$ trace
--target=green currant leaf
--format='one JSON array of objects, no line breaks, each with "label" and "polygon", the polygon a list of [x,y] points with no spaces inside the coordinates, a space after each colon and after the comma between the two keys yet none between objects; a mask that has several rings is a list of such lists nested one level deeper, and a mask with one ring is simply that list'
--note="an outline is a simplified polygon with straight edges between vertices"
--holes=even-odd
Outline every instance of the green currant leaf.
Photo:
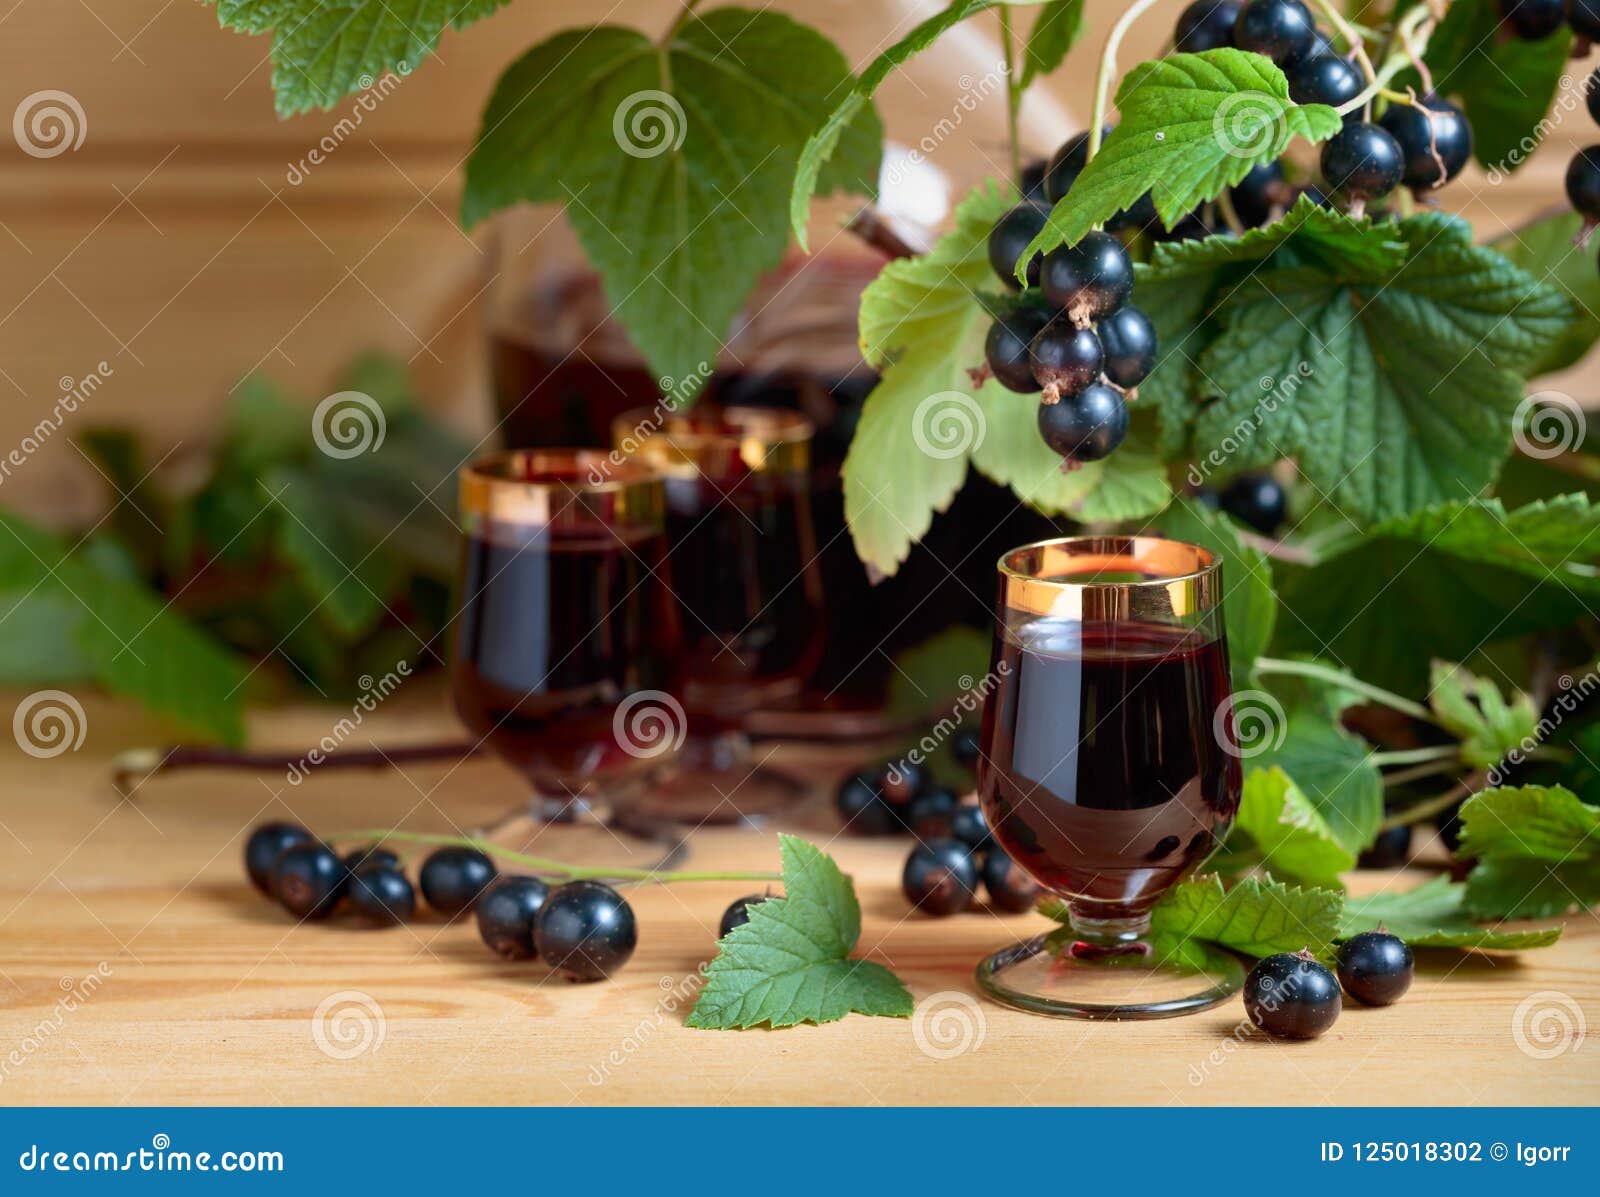
[{"label": "green currant leaf", "polygon": [[445,27],[460,29],[494,12],[509,0],[415,0],[402,7],[380,0],[206,0],[216,3],[220,25],[251,35],[274,31],[271,54],[277,111],[284,117],[315,108],[329,108],[345,95],[371,87],[375,78],[391,70],[405,76],[433,52]]},{"label": "green currant leaf", "polygon": [[1396,271],[1328,270],[1309,263],[1266,267],[1247,277],[1218,308],[1223,330],[1200,357],[1200,372],[1222,396],[1196,414],[1195,448],[1232,444],[1226,463],[1234,470],[1261,466],[1292,455],[1321,495],[1358,519],[1377,520],[1475,494],[1489,483],[1510,447],[1511,415],[1523,395],[1518,374],[1566,328],[1571,313],[1565,299],[1488,249],[1473,246],[1466,222],[1436,213],[1401,221],[1398,231],[1412,252]]},{"label": "green currant leaf", "polygon": [[1366,681],[1412,694],[1423,693],[1432,657],[1465,659],[1486,643],[1561,625],[1590,613],[1600,601],[1600,582],[1593,567],[1600,559],[1600,508],[1583,495],[1569,495],[1507,511],[1497,499],[1444,504],[1384,522],[1329,547],[1314,566],[1279,565],[1276,572],[1284,606],[1295,615],[1279,624],[1275,651],[1326,655]]},{"label": "green currant leaf", "polygon": [[891,971],[875,963],[848,958],[860,935],[860,908],[851,882],[824,852],[796,836],[780,835],[785,895],[750,907],[750,921],[723,937],[686,1024],[698,1029],[733,1029],[768,1025],[774,1028],[836,1021],[851,1013],[909,1018],[914,1007],[909,991]]},{"label": "green currant leaf", "polygon": [[1338,922],[1343,903],[1342,895],[1332,890],[1292,886],[1268,878],[1246,877],[1225,891],[1221,878],[1212,873],[1182,881],[1158,902],[1152,912],[1151,942],[1159,953],[1177,955],[1189,939],[1219,944],[1233,950],[1258,957],[1308,948],[1319,956],[1325,954],[1338,930]]},{"label": "green currant leaf", "polygon": [[1176,54],[1136,66],[1124,78],[1115,97],[1121,120],[1065,196],[1054,207],[1046,227],[1020,257],[1022,263],[1061,244],[1075,244],[1089,232],[1151,191],[1159,215],[1169,229],[1198,205],[1240,181],[1253,166],[1278,159],[1296,134],[1313,142],[1332,136],[1342,125],[1331,106],[1293,104],[1282,72],[1266,58],[1226,47],[1198,54]]},{"label": "green currant leaf", "polygon": [[1458,856],[1476,861],[1466,881],[1465,906],[1472,916],[1482,918],[1549,917],[1600,904],[1600,807],[1585,804],[1564,787],[1525,786],[1490,789],[1472,796],[1461,806],[1461,840]]},{"label": "green currant leaf", "polygon": [[[537,46],[509,67],[496,86],[468,165],[462,217],[469,224],[518,201],[561,203],[619,316],[656,374],[685,381],[707,375],[756,280],[779,264],[788,242],[784,211],[801,145],[853,79],[841,53],[822,35],[775,12],[725,8],[683,22],[661,47],[634,30],[612,27],[566,31]],[[881,132],[870,106],[863,105],[841,133],[842,158],[834,177],[876,179]]]},{"label": "green currant leaf", "polygon": [[[1252,769],[1246,777],[1234,832],[1247,835],[1269,870],[1276,876],[1335,889],[1342,888],[1339,874],[1356,866],[1356,854],[1341,844],[1320,812],[1281,768]],[[1230,835],[1229,849],[1235,848]]]},{"label": "green currant leaf", "polygon": [[1054,72],[1062,63],[1083,32],[1085,0],[1051,0],[1041,6],[1028,37],[1023,51],[1020,87],[1025,89],[1037,78]]},{"label": "green currant leaf", "polygon": [[1278,615],[1278,603],[1273,583],[1271,563],[1264,553],[1241,539],[1239,526],[1225,515],[1211,511],[1199,504],[1183,500],[1176,501],[1153,522],[1165,536],[1199,545],[1221,559],[1225,622],[1231,669],[1237,687],[1246,688],[1257,658],[1266,653]]},{"label": "green currant leaf", "polygon": [[1575,317],[1567,331],[1528,365],[1527,374],[1532,377],[1564,369],[1582,359],[1600,337],[1600,271],[1596,270],[1592,255],[1576,242],[1583,225],[1582,215],[1572,211],[1564,211],[1513,230],[1491,243],[1509,261],[1568,297]]},{"label": "green currant leaf", "polygon": [[1387,889],[1366,897],[1348,898],[1340,920],[1339,937],[1343,939],[1381,927],[1404,940],[1409,946],[1493,950],[1513,950],[1541,947],[1555,942],[1563,932],[1561,927],[1519,930],[1484,927],[1474,922],[1466,910],[1466,886],[1441,875],[1408,890],[1397,892]]},{"label": "green currant leaf", "polygon": [[1460,748],[1462,759],[1475,768],[1487,769],[1499,763],[1510,751],[1535,735],[1539,712],[1530,697],[1517,691],[1508,703],[1492,680],[1475,676],[1459,665],[1436,660],[1432,666],[1429,703],[1440,725],[1461,740]]},{"label": "green currant leaf", "polygon": [[1282,705],[1282,742],[1266,742],[1255,763],[1285,769],[1320,814],[1339,844],[1354,855],[1371,844],[1383,819],[1383,779],[1364,740],[1344,729],[1338,715],[1351,696],[1309,683],[1295,685],[1292,680],[1274,676],[1271,696]]},{"label": "green currant leaf", "polygon": [[[1511,36],[1502,27],[1498,0],[1452,0],[1444,19],[1431,36],[1424,56],[1438,94],[1459,98],[1472,126],[1475,158],[1486,168],[1510,173],[1526,161],[1544,135],[1546,118],[1560,86],[1578,100],[1579,91],[1566,76],[1573,39],[1567,26],[1542,40],[1530,41]],[[1415,73],[1408,73],[1411,83],[1417,83]]]}]

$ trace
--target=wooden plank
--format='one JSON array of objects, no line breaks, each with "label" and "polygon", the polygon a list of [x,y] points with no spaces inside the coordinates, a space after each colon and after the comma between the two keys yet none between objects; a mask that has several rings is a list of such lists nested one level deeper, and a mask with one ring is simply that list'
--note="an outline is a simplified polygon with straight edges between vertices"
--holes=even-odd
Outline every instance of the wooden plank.
[{"label": "wooden plank", "polygon": [[[1101,1025],[1040,1019],[975,1000],[971,967],[983,953],[1038,926],[1038,917],[980,913],[939,921],[909,916],[896,884],[904,844],[821,837],[856,880],[865,911],[864,950],[903,975],[926,1012],[943,1009],[947,1046],[970,1045],[948,1059],[923,1051],[913,1022],[853,1017],[833,1026],[736,1033],[688,1031],[681,1025],[687,982],[710,955],[722,907],[755,885],[726,883],[633,890],[642,936],[633,962],[613,980],[583,987],[552,979],[540,964],[510,965],[488,956],[471,926],[424,920],[409,928],[367,933],[345,924],[295,926],[247,886],[238,859],[244,832],[262,818],[292,814],[319,830],[399,823],[422,831],[471,826],[515,801],[520,784],[494,761],[412,767],[398,773],[326,773],[295,789],[280,778],[204,772],[153,780],[120,803],[106,784],[107,761],[118,749],[159,741],[161,730],[120,705],[85,697],[88,736],[78,753],[42,761],[8,750],[0,833],[0,1100],[10,1103],[959,1103],[1360,1104],[1595,1103],[1600,1085],[1589,1047],[1540,1060],[1518,1049],[1512,1023],[1520,1004],[1537,992],[1566,994],[1593,1020],[1600,1016],[1600,925],[1592,915],[1574,916],[1560,945],[1515,957],[1427,955],[1411,995],[1390,1010],[1348,1009],[1328,1037],[1310,1044],[1277,1043],[1249,1035],[1238,1001],[1199,1015],[1162,1022]],[[394,698],[361,732],[387,744],[449,733],[440,693],[426,684]],[[772,835],[719,829],[695,837],[695,867],[772,868]],[[257,718],[257,745],[310,743],[343,713],[302,705]],[[549,828],[530,841],[548,856],[593,859],[623,850],[608,834]],[[337,1060],[313,1038],[315,1012],[333,998],[351,1038],[325,1037],[337,1053],[377,1039],[378,1013],[361,1014],[368,998],[381,1013],[381,1042]],[[825,787],[846,763],[797,753],[790,760]],[[1416,875],[1358,874],[1361,887],[1421,881]],[[101,978],[72,1010],[60,1006],[92,974]]]}]

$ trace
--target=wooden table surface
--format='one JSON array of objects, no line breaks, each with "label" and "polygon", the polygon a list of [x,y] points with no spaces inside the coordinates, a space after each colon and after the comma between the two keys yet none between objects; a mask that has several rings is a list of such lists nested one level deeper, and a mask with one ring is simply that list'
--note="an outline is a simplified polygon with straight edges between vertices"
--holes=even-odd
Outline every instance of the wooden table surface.
[{"label": "wooden table surface", "polygon": [[[280,776],[207,771],[151,779],[123,800],[108,785],[108,762],[118,750],[160,742],[162,731],[122,704],[84,697],[88,733],[78,751],[40,760],[8,748],[0,810],[0,1103],[37,1103],[1070,1104],[1593,1104],[1600,1101],[1600,1049],[1586,1042],[1545,1059],[1518,1048],[1515,1017],[1574,1002],[1589,1024],[1600,1024],[1600,922],[1577,914],[1558,946],[1516,956],[1426,955],[1409,997],[1390,1010],[1347,1009],[1330,1034],[1308,1045],[1268,1041],[1247,1032],[1239,1000],[1185,1019],[1112,1025],[1042,1019],[977,1000],[971,969],[983,953],[1042,925],[1038,916],[979,913],[938,921],[908,915],[897,882],[904,844],[815,834],[854,877],[865,913],[862,949],[903,976],[919,1003],[919,1020],[851,1018],[831,1026],[739,1032],[692,1031],[681,1025],[697,967],[712,954],[718,916],[747,882],[633,889],[641,942],[628,968],[609,981],[579,986],[488,956],[471,925],[422,920],[406,928],[364,932],[344,923],[297,926],[248,887],[239,858],[249,827],[269,817],[296,817],[320,832],[372,825],[444,832],[486,820],[517,799],[515,777],[488,758],[385,772],[326,771],[293,788]],[[419,686],[370,717],[352,744],[417,742],[451,732],[438,695]],[[768,834],[718,829],[693,838],[693,868],[776,868],[775,840]],[[257,716],[251,734],[256,747],[306,745],[326,734],[342,712],[308,705]],[[541,854],[573,861],[640,857],[602,831],[557,828],[517,835]],[[849,761],[795,751],[786,756],[826,786]],[[1355,874],[1353,888],[1413,884],[1427,872]]]}]

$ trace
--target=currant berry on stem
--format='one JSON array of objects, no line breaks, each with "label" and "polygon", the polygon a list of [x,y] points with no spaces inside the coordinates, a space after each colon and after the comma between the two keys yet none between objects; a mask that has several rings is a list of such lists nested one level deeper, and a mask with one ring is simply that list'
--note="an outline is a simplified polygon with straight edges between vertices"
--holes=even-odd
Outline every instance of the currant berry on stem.
[{"label": "currant berry on stem", "polygon": [[1022,307],[993,321],[985,340],[985,360],[991,374],[1006,388],[1017,393],[1037,393],[1042,385],[1034,376],[1029,358],[1030,345],[1050,321],[1049,313],[1039,308]]},{"label": "currant berry on stem", "polygon": [[1540,40],[1551,35],[1562,26],[1564,16],[1564,0],[1498,0],[1498,8],[1505,23],[1521,40]]},{"label": "currant berry on stem", "polygon": [[1299,0],[1250,0],[1240,12],[1234,26],[1233,37],[1235,48],[1266,55],[1281,67],[1308,54],[1315,47],[1317,30],[1310,10]]},{"label": "currant berry on stem", "polygon": [[1380,126],[1365,122],[1355,122],[1346,125],[1323,146],[1320,162],[1323,175],[1330,185],[1350,201],[1352,214],[1358,214],[1366,202],[1387,195],[1399,184],[1403,176],[1405,164],[1403,151],[1393,136]]},{"label": "currant berry on stem", "polygon": [[1075,323],[1081,325],[1100,319],[1122,305],[1131,294],[1134,283],[1133,265],[1126,250],[1116,238],[1105,232],[1096,230],[1089,233],[1076,245],[1058,247],[1046,255],[1040,274],[1040,286],[1047,300]]},{"label": "currant berry on stem", "polygon": [[1275,209],[1286,206],[1289,198],[1284,169],[1281,162],[1274,161],[1253,166],[1240,182],[1229,190],[1229,199],[1239,220],[1247,228],[1259,227],[1270,222]]},{"label": "currant berry on stem", "polygon": [[1077,327],[1068,320],[1058,317],[1049,323],[1035,337],[1030,347],[1029,360],[1033,376],[1042,387],[1045,403],[1050,404],[1080,394],[1098,378],[1105,357],[1100,338],[1093,329]]},{"label": "currant berry on stem", "polygon": [[1038,425],[1041,436],[1051,450],[1071,462],[1092,462],[1109,456],[1126,438],[1128,427],[1128,412],[1123,396],[1112,387],[1096,382],[1078,395],[1053,404],[1040,404],[1038,415]]},{"label": "currant berry on stem", "polygon": [[1202,52],[1232,45],[1234,25],[1243,6],[1240,0],[1195,0],[1179,15],[1174,32],[1175,48],[1180,53]]},{"label": "currant berry on stem", "polygon": [[1472,154],[1472,129],[1463,112],[1452,103],[1435,96],[1427,96],[1414,103],[1393,103],[1386,110],[1378,123],[1399,143],[1403,156],[1402,184],[1417,190],[1438,188],[1457,176]]},{"label": "currant berry on stem", "polygon": [[1103,371],[1110,381],[1125,389],[1136,387],[1146,378],[1155,365],[1158,345],[1155,329],[1148,317],[1133,305],[1125,305],[1106,317],[1095,327],[1104,353]]},{"label": "currant berry on stem", "polygon": [[1586,225],[1591,226],[1600,219],[1600,144],[1580,149],[1568,165],[1565,181],[1566,192],[1573,207],[1585,217]]},{"label": "currant berry on stem", "polygon": [[1305,57],[1294,62],[1286,72],[1290,98],[1300,105],[1315,103],[1338,107],[1356,98],[1363,91],[1364,82],[1359,70],[1343,58],[1327,55]]},{"label": "currant berry on stem", "polygon": [[[987,244],[988,257],[992,268],[1003,283],[1013,290],[1020,289],[1015,273],[1018,260],[1028,245],[1044,229],[1050,210],[1044,203],[1025,201],[1006,212],[996,223],[990,233]],[[1036,253],[1027,268],[1028,287],[1037,286],[1042,255]]]}]

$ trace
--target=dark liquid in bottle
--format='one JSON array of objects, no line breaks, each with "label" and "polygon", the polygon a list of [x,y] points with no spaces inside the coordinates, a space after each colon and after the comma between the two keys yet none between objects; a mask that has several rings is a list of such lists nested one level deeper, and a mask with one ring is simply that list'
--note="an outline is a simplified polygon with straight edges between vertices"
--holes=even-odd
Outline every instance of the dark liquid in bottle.
[{"label": "dark liquid in bottle", "polygon": [[614,734],[613,719],[618,703],[639,690],[673,691],[677,619],[663,575],[664,539],[660,534],[634,535],[598,528],[585,532],[493,528],[466,541],[453,673],[453,698],[460,718],[500,756],[543,784],[579,789],[587,779],[641,769],[650,759],[625,752]]},{"label": "dark liquid in bottle", "polygon": [[979,769],[979,794],[996,839],[1007,852],[1050,889],[1079,898],[1090,917],[1119,918],[1140,914],[1212,850],[1237,810],[1241,783],[1240,761],[1221,747],[1212,727],[1217,711],[1230,693],[1225,645],[1193,631],[1140,623],[1084,623],[1046,618],[1024,625],[1006,637],[996,663],[999,683],[985,706],[987,760]]}]

